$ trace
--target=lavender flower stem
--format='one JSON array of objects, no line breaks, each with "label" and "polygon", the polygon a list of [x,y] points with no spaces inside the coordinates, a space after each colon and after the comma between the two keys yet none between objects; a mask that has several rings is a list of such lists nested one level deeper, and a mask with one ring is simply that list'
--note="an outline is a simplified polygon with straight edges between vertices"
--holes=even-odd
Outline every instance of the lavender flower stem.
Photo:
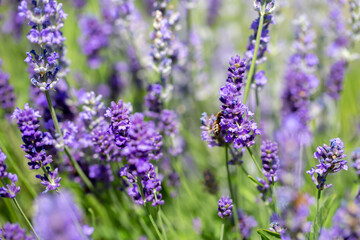
[{"label": "lavender flower stem", "polygon": [[243,103],[246,104],[250,88],[252,78],[254,73],[257,57],[262,31],[264,20],[265,13],[265,9],[266,1],[264,1],[260,14],[260,18],[259,25],[256,37],[255,47],[253,56],[249,72],[247,78],[246,86],[244,96]]},{"label": "lavender flower stem", "polygon": [[[256,114],[256,119],[257,125],[258,123],[260,127],[261,112],[260,111],[260,104],[259,89],[258,87],[255,88],[256,102],[256,111],[255,116]],[[261,135],[259,135],[260,139],[261,137]],[[259,142],[261,142],[261,138],[260,140]]]},{"label": "lavender flower stem", "polygon": [[[20,205],[16,199],[17,198],[12,198],[13,201],[15,205],[19,211],[26,222],[28,226],[34,234],[37,240],[41,240],[40,239],[37,234],[28,218],[26,216]],[[5,184],[3,180],[1,180],[2,183],[5,187]]]},{"label": "lavender flower stem", "polygon": [[[167,240],[167,236],[163,222],[162,218],[161,209],[159,205],[158,212],[158,217],[160,222],[160,226],[163,233],[164,239]],[[156,199],[156,194],[155,197]]]},{"label": "lavender flower stem", "polygon": [[222,220],[221,231],[220,236],[220,240],[223,240],[224,236],[224,227],[225,223],[224,225],[224,220]]},{"label": "lavender flower stem", "polygon": [[[319,204],[321,196],[321,191],[319,188],[316,201],[316,214],[314,224],[313,223],[314,229],[314,239],[316,239],[316,230],[317,230],[316,226],[319,216]],[[320,231],[319,234],[320,236]]]},{"label": "lavender flower stem", "polygon": [[261,169],[260,165],[259,165],[254,156],[250,148],[248,146],[247,149],[250,155],[258,170],[262,175],[266,178],[266,177]]},{"label": "lavender flower stem", "polygon": [[233,198],[234,204],[233,202],[235,211],[233,211],[235,223],[236,234],[238,239],[242,239],[241,234],[238,228],[239,226],[239,221],[237,211],[237,202],[235,198],[234,197],[232,186],[231,177],[229,169],[229,163],[228,148],[228,144],[225,144],[225,154],[227,175],[228,184],[231,197],[232,200]]},{"label": "lavender flower stem", "polygon": [[145,208],[148,216],[158,236],[160,240],[163,240],[163,238],[158,227],[157,226],[149,210],[146,202],[145,199],[143,191],[143,188],[141,182],[141,180],[138,176],[137,180],[137,184],[138,184],[139,191],[144,202]]},{"label": "lavender flower stem", "polygon": [[[64,146],[64,151],[73,165],[80,177],[88,188],[93,192],[95,192],[94,189],[94,188],[91,182],[84,173],[81,168],[72,156],[67,146]],[[50,95],[48,91],[45,91],[47,101],[48,105],[51,115],[55,128],[56,132],[59,134],[61,139],[63,139],[61,131],[59,127],[58,119],[57,118],[54,107],[53,106],[52,101],[50,97]]]}]

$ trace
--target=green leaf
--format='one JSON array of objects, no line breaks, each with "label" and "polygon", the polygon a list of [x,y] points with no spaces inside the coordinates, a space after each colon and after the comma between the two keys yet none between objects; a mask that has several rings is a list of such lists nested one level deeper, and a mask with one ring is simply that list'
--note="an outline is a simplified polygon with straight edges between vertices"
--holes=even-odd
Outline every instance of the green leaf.
[{"label": "green leaf", "polygon": [[264,185],[260,183],[260,182],[250,175],[248,175],[248,178],[256,184],[262,186],[260,187],[264,187]]},{"label": "green leaf", "polygon": [[258,229],[257,232],[261,237],[262,240],[277,240],[281,239],[281,237],[279,233],[276,233],[266,229]]}]

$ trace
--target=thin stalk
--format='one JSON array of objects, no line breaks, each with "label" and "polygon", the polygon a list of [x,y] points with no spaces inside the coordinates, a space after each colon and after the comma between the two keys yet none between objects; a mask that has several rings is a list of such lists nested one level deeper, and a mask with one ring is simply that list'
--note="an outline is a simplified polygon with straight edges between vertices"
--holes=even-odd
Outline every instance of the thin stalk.
[{"label": "thin stalk", "polygon": [[143,189],[140,178],[138,176],[137,180],[139,191],[144,202],[145,208],[148,216],[157,234],[159,238],[159,239],[163,240],[163,238],[158,227],[157,226],[149,210],[146,202],[145,201],[144,192],[143,194]]},{"label": "thin stalk", "polygon": [[160,222],[160,226],[163,233],[164,239],[166,240],[168,239],[167,236],[163,222],[162,218],[161,209],[159,205],[158,212],[158,217]]},{"label": "thin stalk", "polygon": [[261,169],[260,165],[259,164],[256,160],[250,148],[248,147],[246,147],[250,155],[258,170],[261,174],[261,175],[265,176],[262,170]]},{"label": "thin stalk", "polygon": [[41,240],[40,239],[32,225],[28,218],[26,216],[24,212],[16,199],[17,198],[13,198],[13,200],[15,204],[15,205],[18,209],[21,214],[25,220],[28,226],[31,230],[35,236],[37,240]]},{"label": "thin stalk", "polygon": [[231,177],[229,169],[229,161],[228,150],[228,146],[226,143],[225,148],[225,157],[226,161],[225,161],[227,173],[227,177],[230,194],[232,199],[233,199],[234,205],[234,209],[233,213],[234,213],[235,226],[237,238],[242,239],[241,234],[239,230],[239,223],[237,211],[237,205],[234,196],[232,186]]},{"label": "thin stalk", "polygon": [[223,219],[221,227],[220,240],[223,240],[224,236],[224,224],[225,226],[224,221]]},{"label": "thin stalk", "polygon": [[[159,205],[157,209],[158,217],[158,218],[160,222],[160,226],[165,240],[167,240],[167,236],[163,222],[162,218],[162,214],[160,213],[162,213],[160,205]],[[154,196],[156,201],[157,201],[157,198],[155,190],[154,192]]]},{"label": "thin stalk", "polygon": [[[94,188],[91,182],[81,168],[77,162],[72,156],[68,147],[66,146],[64,146],[64,151],[65,153],[68,157],[80,177],[88,188],[93,192],[94,192]],[[50,95],[48,91],[45,91],[47,101],[48,105],[51,115],[55,128],[56,131],[59,135],[62,142],[63,137],[61,132],[56,114],[52,102]]]},{"label": "thin stalk", "polygon": [[319,219],[319,204],[321,196],[321,191],[319,188],[316,201],[316,214],[314,224],[314,239],[316,239],[316,230],[317,230],[316,226],[317,222]]},{"label": "thin stalk", "polygon": [[[257,124],[259,124],[260,127],[261,112],[260,109],[260,104],[259,89],[258,87],[255,88],[256,104],[256,120]],[[261,136],[260,134],[259,136]]]},{"label": "thin stalk", "polygon": [[246,86],[244,96],[243,103],[246,104],[250,88],[252,77],[253,77],[256,63],[257,57],[260,41],[260,37],[261,37],[265,14],[264,14],[266,2],[265,0],[260,13],[260,19],[257,34],[256,39],[254,52],[253,57],[250,68],[247,78]]}]

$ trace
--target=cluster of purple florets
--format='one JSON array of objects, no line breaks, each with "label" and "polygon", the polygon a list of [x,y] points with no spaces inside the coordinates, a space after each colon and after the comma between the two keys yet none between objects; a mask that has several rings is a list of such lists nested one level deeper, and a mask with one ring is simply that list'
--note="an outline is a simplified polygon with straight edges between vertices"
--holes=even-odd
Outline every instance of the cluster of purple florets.
[{"label": "cluster of purple florets", "polygon": [[232,215],[233,203],[232,198],[231,200],[229,196],[226,196],[228,197],[222,196],[218,202],[218,213],[219,217],[224,218],[226,218]]},{"label": "cluster of purple florets", "polygon": [[117,104],[112,102],[111,106],[107,111],[106,116],[111,118],[111,129],[112,129],[117,146],[121,148],[121,155],[126,158],[127,165],[120,170],[120,176],[124,177],[129,184],[128,191],[129,196],[131,196],[135,202],[142,205],[146,202],[152,202],[153,207],[164,202],[161,199],[161,194],[157,193],[161,190],[161,182],[155,171],[154,165],[149,162],[152,160],[158,160],[162,157],[162,153],[160,151],[162,144],[162,137],[156,129],[155,123],[152,121],[146,122],[142,113],[136,113],[130,116],[131,110],[121,101]]},{"label": "cluster of purple florets", "polygon": [[220,108],[221,110],[216,117],[212,114],[209,119],[204,112],[201,119],[202,125],[201,129],[203,130],[202,136],[203,140],[207,141],[210,147],[222,144],[222,141],[233,144],[234,148],[243,148],[252,146],[255,142],[255,136],[260,134],[260,131],[257,127],[256,122],[252,119],[253,113],[249,110],[247,106],[242,103],[240,99],[241,93],[241,89],[244,84],[244,77],[246,69],[246,59],[241,59],[238,55],[231,58],[230,63],[229,61],[230,66],[228,69],[228,77],[225,86],[220,88],[220,97],[219,99],[221,103]]},{"label": "cluster of purple florets", "polygon": [[[11,113],[13,111],[15,104],[15,97],[13,87],[9,82],[9,78],[10,78],[9,74],[8,74],[4,72],[0,69],[0,106],[4,111],[7,114]],[[2,61],[0,58],[0,67],[2,67]]]},{"label": "cluster of purple florets", "polygon": [[[315,168],[311,168],[307,173],[310,174],[314,183],[319,190],[324,190],[322,189],[328,188],[332,186],[332,184],[325,185],[326,178],[328,174],[335,173],[343,169],[348,170],[347,161],[343,160],[346,156],[344,153],[344,145],[340,138],[330,139],[330,147],[325,144],[323,146],[319,146],[314,154],[314,158],[318,160],[319,164]],[[315,178],[315,172],[318,175]]]},{"label": "cluster of purple florets", "polygon": [[278,177],[277,176],[277,172],[279,168],[280,165],[278,153],[278,145],[276,142],[272,142],[268,140],[269,141],[264,141],[262,145],[261,146],[261,158],[263,166],[263,171],[264,175],[268,178],[269,182],[273,183],[273,181],[276,182]]},{"label": "cluster of purple florets", "polygon": [[[47,138],[48,134],[43,133],[40,129],[39,119],[41,116],[38,111],[32,108],[26,103],[23,110],[18,108],[13,113],[12,117],[16,122],[20,131],[22,134],[23,145],[20,146],[26,154],[25,157],[29,160],[28,164],[30,169],[32,170],[50,166],[53,160],[51,155],[48,154],[46,150],[47,143]],[[45,177],[38,176],[41,180],[43,185],[46,186],[46,191],[52,190],[56,190],[60,186],[59,181],[60,183],[61,178],[57,178],[57,169],[51,171],[49,167],[46,174],[45,172]]]},{"label": "cluster of purple florets", "polygon": [[60,70],[67,71],[66,61],[64,58],[64,48],[63,43],[65,39],[62,34],[61,29],[67,16],[63,10],[61,2],[58,4],[56,0],[50,0],[46,1],[42,0],[38,1],[22,0],[19,5],[18,10],[18,16],[26,20],[26,21],[31,27],[31,29],[27,36],[28,40],[39,47],[33,49],[40,49],[39,53],[34,50],[27,53],[27,57],[24,61],[28,63],[32,84],[41,90],[46,91],[50,89],[54,89],[58,81],[58,74]]},{"label": "cluster of purple florets", "polygon": [[6,185],[0,187],[0,197],[3,198],[15,198],[16,194],[20,191],[20,187],[15,185],[15,184],[18,180],[18,178],[16,174],[8,173],[7,170],[7,166],[5,163],[5,161],[7,157],[2,151],[0,148],[0,177],[1,183],[4,183],[3,179],[8,179],[12,183],[8,184],[4,184]]}]

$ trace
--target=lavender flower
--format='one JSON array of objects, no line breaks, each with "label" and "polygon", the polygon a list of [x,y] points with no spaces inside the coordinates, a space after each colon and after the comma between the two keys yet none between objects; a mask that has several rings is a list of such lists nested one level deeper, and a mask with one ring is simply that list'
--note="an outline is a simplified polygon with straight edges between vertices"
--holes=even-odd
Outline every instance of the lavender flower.
[{"label": "lavender flower", "polygon": [[78,207],[75,203],[71,194],[64,190],[61,194],[49,195],[51,194],[42,195],[37,198],[34,219],[34,227],[41,238],[46,240],[49,239],[90,239],[93,229],[88,227],[87,225],[83,225],[83,216]]},{"label": "lavender flower", "polygon": [[53,172],[51,170],[50,172],[50,167],[46,167],[47,174],[46,172],[43,176],[39,175],[37,175],[35,176],[41,180],[41,184],[45,186],[46,188],[46,190],[42,193],[45,193],[52,190],[55,191],[57,191],[60,186],[61,177],[57,178],[58,171],[57,167]]},{"label": "lavender flower", "polygon": [[134,169],[138,175],[142,175],[149,171],[150,167],[149,160],[156,160],[160,159],[162,155],[160,149],[162,145],[161,136],[156,130],[154,122],[145,122],[143,115],[139,113],[135,113],[130,120],[130,127],[127,134],[128,140],[125,145],[122,151],[123,156],[125,156],[131,167],[129,168],[133,171]]},{"label": "lavender flower", "polygon": [[105,48],[109,45],[109,37],[111,33],[111,26],[106,23],[101,23],[96,17],[88,16],[82,16],[79,23],[82,34],[79,39],[79,43],[82,47],[83,53],[87,56],[88,60],[89,67],[94,69],[99,68],[103,60],[100,55],[100,51]]},{"label": "lavender flower", "polygon": [[92,179],[96,180],[97,182],[99,181],[108,184],[114,181],[114,177],[112,172],[111,165],[109,164],[94,164],[96,165],[91,165],[89,168],[89,177]]},{"label": "lavender flower", "polygon": [[27,53],[27,57],[25,60],[28,64],[30,68],[31,80],[32,84],[41,90],[46,91],[54,88],[59,79],[57,75],[61,67],[63,72],[67,72],[67,61],[64,56],[64,48],[63,43],[65,39],[62,34],[61,29],[67,16],[62,8],[62,3],[58,4],[56,0],[35,2],[30,0],[22,0],[19,5],[18,10],[18,15],[26,20],[31,27],[31,29],[27,36],[28,39],[31,43],[36,44],[40,47],[42,53],[36,53],[34,49],[29,53]]},{"label": "lavender flower", "polygon": [[6,159],[7,157],[2,151],[0,147],[0,179],[4,178],[6,177],[8,173],[7,172],[7,166],[4,162]]},{"label": "lavender flower", "polygon": [[254,142],[255,136],[260,134],[260,131],[257,127],[256,122],[252,119],[253,113],[248,110],[248,107],[243,104],[240,100],[241,92],[241,88],[244,84],[244,76],[246,69],[246,59],[241,59],[238,55],[231,58],[229,62],[230,66],[228,69],[228,77],[225,85],[220,90],[220,99],[221,104],[220,108],[221,110],[216,117],[212,115],[208,118],[206,113],[203,113],[201,118],[202,124],[202,139],[208,142],[209,147],[218,146],[222,145],[224,140],[227,143],[233,143],[236,149],[253,146]]},{"label": "lavender flower", "polygon": [[[265,53],[268,51],[267,47],[270,40],[269,31],[269,26],[274,23],[273,18],[271,15],[268,15],[264,16],[264,21],[262,31],[260,38],[260,42],[256,60],[257,65],[266,61]],[[255,49],[255,44],[259,25],[260,17],[259,17],[253,21],[250,28],[253,30],[253,35],[249,36],[247,50],[245,54],[246,57],[248,62],[249,63],[252,61]],[[248,68],[250,68],[250,63],[249,65],[248,63]]]},{"label": "lavender flower", "polygon": [[18,180],[18,178],[16,174],[8,173],[7,176],[7,178],[11,181],[11,185],[7,184],[4,186],[0,188],[0,197],[3,198],[15,198],[17,193],[20,191],[20,187],[15,185],[15,181],[16,183]]},{"label": "lavender flower", "polygon": [[268,203],[272,202],[271,192],[269,183],[265,180],[260,178],[257,178],[257,180],[261,185],[258,184],[257,186],[257,190],[260,192],[260,196],[263,201]]},{"label": "lavender flower", "polygon": [[252,228],[256,227],[258,224],[254,217],[253,216],[249,216],[243,211],[239,209],[238,211],[239,227],[243,239],[249,239],[251,234]]},{"label": "lavender flower", "polygon": [[343,89],[343,82],[347,64],[347,62],[343,60],[340,60],[336,62],[331,66],[331,71],[328,77],[327,84],[327,92],[329,96],[336,100],[339,99],[340,95]]},{"label": "lavender flower", "polygon": [[[149,167],[146,173],[141,176],[136,176],[136,172],[132,173],[131,166],[127,165],[120,170],[120,174],[129,184],[127,191],[129,195],[134,201],[136,204],[143,205],[144,203],[151,202],[154,207],[158,205],[162,205],[164,202],[162,199],[162,194],[158,193],[162,190],[161,184],[161,180],[157,176],[153,165],[149,163]],[[141,186],[137,186],[140,182]],[[143,189],[141,194],[140,189]]]},{"label": "lavender flower", "polygon": [[222,196],[218,202],[218,216],[222,218],[226,218],[232,215],[233,204],[232,198],[231,200],[229,196],[226,196],[228,197]]},{"label": "lavender flower", "polygon": [[353,164],[351,166],[357,171],[357,175],[358,175],[360,179],[360,148],[356,149],[351,155],[351,158],[353,162]]},{"label": "lavender flower", "polygon": [[[12,112],[14,108],[15,104],[15,99],[13,87],[9,82],[9,74],[8,74],[0,70],[0,106],[6,114],[8,114]],[[2,62],[0,58],[0,67],[2,66]]]},{"label": "lavender flower", "polygon": [[354,41],[358,41],[360,38],[360,5],[359,1],[355,0],[350,0],[349,3],[350,7],[351,19],[351,28],[352,32],[351,36],[353,37]]},{"label": "lavender flower", "polygon": [[24,143],[21,147],[27,154],[24,156],[29,160],[28,164],[31,169],[38,169],[42,167],[47,165],[52,162],[52,155],[47,155],[45,149],[44,136],[43,132],[39,130],[40,125],[38,120],[41,116],[38,111],[37,111],[32,108],[30,108],[28,103],[26,103],[23,109],[16,108],[13,114],[12,113],[12,118],[16,121],[19,129],[22,134],[22,139]]},{"label": "lavender flower", "polygon": [[[274,10],[275,6],[275,0],[254,0],[254,9],[260,13],[258,14],[265,14],[265,15],[269,14]],[[262,10],[263,6],[265,3],[264,10],[263,12]]]},{"label": "lavender flower", "polygon": [[[314,183],[319,190],[323,190],[332,186],[333,184],[325,185],[326,178],[328,174],[335,173],[343,169],[348,170],[347,161],[343,160],[346,156],[344,153],[344,145],[340,138],[330,139],[330,146],[325,145],[324,143],[323,147],[319,146],[314,154],[314,158],[318,160],[320,164],[316,165],[316,169],[312,168],[306,173],[310,174]],[[317,172],[317,178],[313,175]]]},{"label": "lavender flower", "polygon": [[111,102],[111,106],[106,112],[105,117],[107,117],[111,118],[111,124],[110,126],[115,137],[115,141],[117,146],[122,147],[124,146],[128,139],[127,134],[129,133],[127,133],[130,127],[130,116],[129,116],[132,111],[132,107],[130,103],[125,103],[121,100],[120,99],[117,105],[115,102]]},{"label": "lavender flower", "polygon": [[212,0],[208,2],[207,22],[208,25],[213,25],[215,23],[218,16],[219,11],[221,7],[222,1],[223,0]]},{"label": "lavender flower", "polygon": [[26,230],[20,227],[20,225],[16,223],[13,224],[9,223],[5,223],[0,230],[0,239],[2,235],[6,240],[36,240],[34,239],[36,238],[31,235],[26,235]]},{"label": "lavender flower", "polygon": [[220,97],[219,99],[222,104],[220,107],[221,111],[221,118],[220,122],[221,132],[226,143],[233,143],[235,148],[249,147],[255,143],[255,136],[260,134],[260,131],[257,127],[257,125],[252,118],[253,113],[249,111],[247,106],[242,103],[239,98],[241,94],[240,90],[244,84],[243,79],[246,66],[246,59],[241,60],[240,55],[230,59],[230,66],[228,70],[228,78],[225,86],[220,89]]},{"label": "lavender flower", "polygon": [[261,158],[263,165],[263,172],[268,179],[271,184],[274,179],[274,182],[278,181],[277,180],[277,171],[279,167],[278,146],[277,142],[266,141],[262,143],[261,148]]},{"label": "lavender flower", "polygon": [[[285,87],[282,94],[283,104],[282,108],[283,122],[289,118],[299,119],[301,124],[299,126],[299,136],[305,134],[311,136],[311,132],[308,127],[308,123],[310,119],[309,109],[310,105],[310,97],[314,90],[318,84],[318,79],[314,74],[318,61],[317,57],[312,52],[315,46],[314,41],[315,35],[306,16],[300,16],[295,23],[296,25],[296,38],[294,45],[295,53],[290,57],[288,67],[289,67],[285,74]],[[303,141],[303,139],[299,139],[300,144],[308,144],[312,141],[310,136],[307,141]]]},{"label": "lavender flower", "polygon": [[147,90],[147,94],[145,97],[145,105],[148,109],[145,114],[149,117],[152,118],[157,119],[163,109],[163,104],[162,93],[163,87],[159,84],[151,84],[153,85],[149,85]]}]

